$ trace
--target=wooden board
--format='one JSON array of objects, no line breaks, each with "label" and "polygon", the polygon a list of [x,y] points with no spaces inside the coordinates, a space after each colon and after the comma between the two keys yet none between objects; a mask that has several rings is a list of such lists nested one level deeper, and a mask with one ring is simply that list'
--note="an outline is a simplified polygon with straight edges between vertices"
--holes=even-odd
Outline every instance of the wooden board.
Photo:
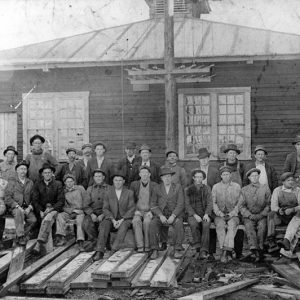
[{"label": "wooden board", "polygon": [[294,285],[300,288],[300,270],[298,266],[294,263],[290,263],[286,264],[273,264],[271,265],[274,270],[289,281]]},{"label": "wooden board", "polygon": [[219,296],[220,296],[231,293],[249,286],[259,282],[259,278],[255,278],[257,279],[249,279],[242,281],[234,283],[220,287],[200,292],[196,293],[183,297],[179,298],[179,300],[200,300],[213,299]]},{"label": "wooden board", "polygon": [[276,287],[273,285],[256,285],[252,287],[252,291],[253,290],[259,293],[265,294],[269,294],[270,292],[281,293],[287,294],[295,296],[296,299],[300,299],[300,291],[292,288],[280,288]]},{"label": "wooden board", "polygon": [[[2,298],[4,300],[49,300],[49,298],[45,297],[37,297],[39,298],[35,297],[21,296],[7,296]],[[83,299],[77,298],[67,298],[70,300],[81,300]],[[55,298],[51,297],[51,300],[60,300],[63,298]]]}]

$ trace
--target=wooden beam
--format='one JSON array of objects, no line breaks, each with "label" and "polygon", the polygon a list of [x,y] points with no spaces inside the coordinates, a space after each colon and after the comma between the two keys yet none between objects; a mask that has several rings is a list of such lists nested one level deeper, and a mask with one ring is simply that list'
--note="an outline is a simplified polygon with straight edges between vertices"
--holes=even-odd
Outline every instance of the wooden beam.
[{"label": "wooden beam", "polygon": [[[173,78],[176,83],[194,83],[199,82],[197,83],[204,82],[211,82],[211,77],[213,76],[208,76],[206,77],[185,78]],[[129,78],[131,84],[136,84],[134,85],[143,84],[162,84],[165,82],[164,79],[133,79]]]},{"label": "wooden beam", "polygon": [[291,289],[285,288],[281,288],[275,287],[272,285],[257,285],[250,288],[256,292],[264,294],[268,294],[271,292],[287,294],[295,296],[296,299],[300,299],[300,291],[295,289],[289,288]]},{"label": "wooden beam", "polygon": [[294,263],[289,263],[287,264],[273,264],[271,265],[274,270],[289,281],[294,285],[300,288],[300,271],[298,265],[297,265]]}]

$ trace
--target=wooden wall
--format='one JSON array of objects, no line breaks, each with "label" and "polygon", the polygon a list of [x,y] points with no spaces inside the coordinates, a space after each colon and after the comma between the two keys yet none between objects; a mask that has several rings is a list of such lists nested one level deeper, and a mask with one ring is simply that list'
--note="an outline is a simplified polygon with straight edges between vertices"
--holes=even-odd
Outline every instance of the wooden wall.
[{"label": "wooden wall", "polygon": [[[35,92],[90,91],[90,141],[102,140],[108,144],[109,149],[108,155],[115,160],[122,155],[122,136],[124,132],[124,139],[134,141],[138,144],[147,143],[153,147],[153,157],[161,163],[164,159],[165,142],[164,117],[165,113],[164,100],[164,87],[160,85],[151,85],[149,92],[133,92],[125,70],[123,78],[124,82],[122,89],[121,80],[121,69],[117,67],[95,67],[87,68],[51,69],[49,73],[38,70],[0,72],[0,112],[12,111],[11,104],[16,105],[21,98],[21,94],[28,91],[37,83]],[[211,83],[183,85],[178,85],[178,88],[196,87],[226,87],[251,86],[252,90],[251,94],[252,150],[258,144],[264,144],[269,151],[269,159],[276,167],[280,174],[283,162],[287,153],[294,150],[291,143],[296,133],[300,131],[300,61],[286,61],[259,61],[249,65],[244,62],[226,63],[216,63],[213,71],[216,75]],[[18,110],[18,149],[22,157],[22,105]],[[183,162],[188,169],[196,166],[196,162]],[[122,109],[124,113],[124,119],[122,124]]]}]

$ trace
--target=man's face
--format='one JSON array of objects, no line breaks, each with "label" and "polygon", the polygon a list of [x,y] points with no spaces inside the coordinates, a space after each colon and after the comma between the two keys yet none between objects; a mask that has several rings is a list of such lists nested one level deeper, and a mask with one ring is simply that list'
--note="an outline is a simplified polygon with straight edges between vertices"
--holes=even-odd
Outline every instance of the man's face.
[{"label": "man's face", "polygon": [[196,172],[198,173],[195,173],[193,177],[194,183],[200,185],[198,184],[202,184],[202,182],[204,179],[204,177],[202,173],[200,172]]},{"label": "man's face", "polygon": [[69,151],[67,155],[70,162],[71,160],[71,162],[75,161],[76,157],[76,153],[73,151]]},{"label": "man's face", "polygon": [[135,148],[127,148],[126,147],[125,152],[128,157],[132,157],[134,154],[135,156],[136,150]]},{"label": "man's face", "polygon": [[104,182],[105,176],[104,177],[103,173],[99,172],[97,172],[93,175],[95,176],[93,177],[96,184],[100,184]]},{"label": "man's face", "polygon": [[42,175],[45,181],[50,181],[52,179],[53,175],[53,173],[51,169],[44,169],[42,173]]},{"label": "man's face", "polygon": [[258,183],[259,179],[260,174],[259,176],[258,172],[252,172],[248,178],[252,184],[254,184]]},{"label": "man's face", "polygon": [[90,155],[91,155],[92,151],[92,148],[90,147],[85,147],[82,151],[83,155],[87,156]]},{"label": "man's face", "polygon": [[256,161],[261,163],[265,161],[266,157],[266,155],[264,151],[262,150],[258,150],[257,152],[256,150],[255,157]]},{"label": "man's face", "polygon": [[170,174],[165,174],[167,175],[162,175],[161,178],[164,184],[166,185],[170,185],[172,181],[172,175]]},{"label": "man's face", "polygon": [[67,178],[65,181],[65,186],[69,189],[71,189],[74,185],[75,182],[74,181],[72,178]]},{"label": "man's face", "polygon": [[21,178],[25,178],[27,174],[27,167],[23,165],[22,165],[18,167],[16,171],[19,177]]},{"label": "man's face", "polygon": [[229,150],[226,155],[227,159],[230,161],[235,161],[237,156],[237,152],[233,150]]},{"label": "man's face", "polygon": [[149,150],[142,150],[140,153],[140,155],[143,161],[148,161],[151,155]]},{"label": "man's face", "polygon": [[104,147],[102,146],[104,145],[97,145],[95,149],[96,156],[102,157],[104,155],[105,151]]},{"label": "man's face", "polygon": [[178,158],[176,154],[177,153],[169,153],[167,159],[167,161],[171,164],[173,164],[177,162]]},{"label": "man's face", "polygon": [[42,141],[39,139],[35,139],[32,144],[34,150],[40,150],[42,147]]},{"label": "man's face", "polygon": [[285,188],[291,188],[293,187],[295,182],[294,183],[294,178],[292,177],[290,177],[286,179],[283,183],[283,184]]},{"label": "man's face", "polygon": [[123,186],[125,182],[126,181],[122,178],[124,177],[119,176],[115,176],[113,179],[113,184],[116,190],[117,189],[121,189]]},{"label": "man's face", "polygon": [[231,177],[231,173],[227,171],[223,172],[222,171],[221,178],[224,183],[228,183],[230,181]]},{"label": "man's face", "polygon": [[295,144],[295,146],[297,153],[300,153],[300,142],[299,142]]},{"label": "man's face", "polygon": [[140,169],[139,175],[140,177],[142,182],[146,183],[150,181],[150,179],[151,173],[146,169],[142,169],[141,171]]},{"label": "man's face", "polygon": [[209,162],[209,157],[207,157],[199,159],[200,165],[203,166],[207,166]]},{"label": "man's face", "polygon": [[5,156],[8,162],[12,162],[13,161],[15,156],[15,152],[10,150],[6,152]]}]

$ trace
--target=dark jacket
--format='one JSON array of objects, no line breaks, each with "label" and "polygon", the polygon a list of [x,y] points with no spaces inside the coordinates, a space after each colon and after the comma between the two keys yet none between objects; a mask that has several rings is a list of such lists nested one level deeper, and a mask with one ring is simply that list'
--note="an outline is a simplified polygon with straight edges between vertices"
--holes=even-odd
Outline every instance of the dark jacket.
[{"label": "dark jacket", "polygon": [[[277,174],[274,167],[269,164],[266,161],[265,166],[265,167],[267,175],[269,188],[270,188],[271,192],[278,186],[278,181]],[[246,165],[245,170],[244,169],[245,174],[251,169],[256,167],[255,161],[252,161]],[[243,182],[243,186],[246,186],[251,183],[250,182],[249,180],[245,175]]]},{"label": "dark jacket", "polygon": [[[151,160],[150,159],[150,163],[151,177],[150,176],[151,181],[153,181],[157,183],[160,183],[160,178],[159,174],[160,170],[160,166],[155,162]],[[141,165],[141,162],[135,162],[133,166],[133,180],[130,181],[138,181],[140,178],[139,173],[139,169]]]},{"label": "dark jacket", "polygon": [[[98,169],[98,164],[97,159],[96,157],[92,157],[88,162],[86,170],[86,172],[88,180],[88,184],[89,186],[93,184],[93,171],[96,169]],[[102,163],[101,168],[106,174],[105,181],[108,184],[112,183],[111,182],[110,177],[112,174],[113,164],[111,160],[105,157]]]},{"label": "dark jacket", "polygon": [[124,187],[122,190],[121,195],[119,200],[118,200],[115,189],[112,185],[111,187],[108,188],[107,192],[104,197],[103,212],[104,214],[106,219],[111,219],[109,220],[116,219],[116,221],[118,217],[121,219],[132,219],[135,211],[135,206],[133,192],[129,190]]},{"label": "dark jacket", "polygon": [[221,177],[220,176],[219,171],[216,167],[209,165],[208,169],[207,178],[207,184],[211,190],[213,186],[217,183],[221,181]]},{"label": "dark jacket", "polygon": [[47,204],[51,204],[55,211],[62,212],[65,202],[65,197],[63,189],[61,182],[54,180],[51,181],[48,186],[45,184],[44,180],[40,180],[34,184],[33,193],[33,200],[32,202],[35,210],[38,216],[40,211],[45,211],[46,207]]},{"label": "dark jacket", "polygon": [[[130,188],[130,190],[132,190],[134,194],[134,199],[135,203],[137,203],[139,199],[139,194],[141,182],[139,179],[139,181],[135,181],[131,183]],[[150,202],[154,201],[156,200],[151,198],[155,197],[153,198],[157,197],[156,190],[157,186],[158,186],[156,182],[150,181],[149,183],[150,187],[149,185],[150,197],[149,196]]]},{"label": "dark jacket", "polygon": [[135,156],[131,163],[127,158],[127,157],[122,158],[118,163],[117,165],[117,169],[122,171],[123,175],[124,173],[126,177],[125,179],[127,187],[128,185],[129,187],[131,183],[134,179],[133,172],[133,166],[135,163],[140,164],[141,164],[141,157],[137,156]]},{"label": "dark jacket", "polygon": [[283,172],[293,172],[291,173],[295,174],[297,163],[297,153],[295,152],[293,152],[288,154],[284,163]]},{"label": "dark jacket", "polygon": [[193,185],[191,185],[185,189],[185,209],[189,216],[193,216],[195,214],[200,215],[198,216],[202,217],[206,214],[210,216],[212,215],[212,207],[213,207],[212,203],[211,190],[209,186],[205,185],[201,185],[199,191],[197,188],[194,183]]}]

